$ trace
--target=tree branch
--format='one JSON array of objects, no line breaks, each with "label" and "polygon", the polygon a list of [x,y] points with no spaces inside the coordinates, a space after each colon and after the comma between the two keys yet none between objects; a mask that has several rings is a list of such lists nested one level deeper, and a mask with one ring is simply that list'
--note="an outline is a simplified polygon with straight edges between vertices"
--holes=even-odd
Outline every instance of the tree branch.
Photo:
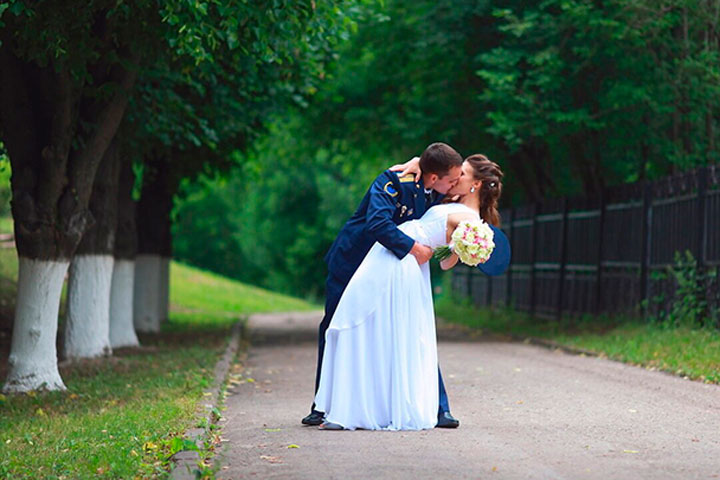
[{"label": "tree branch", "polygon": [[[124,115],[130,92],[135,83],[137,76],[137,69],[133,68],[123,69],[118,84],[119,87],[109,102],[100,110],[95,130],[86,145],[71,159],[70,178],[70,185],[75,190],[79,204],[84,206],[88,204],[96,171],[98,166],[117,131]],[[137,64],[138,56],[135,56],[131,62],[133,66]]]},{"label": "tree branch", "polygon": [[[51,214],[52,219],[56,217],[58,200],[67,184],[66,172],[69,154],[74,131],[74,113],[77,97],[72,88],[72,82],[69,71],[61,66],[57,74],[50,73],[50,79],[54,92],[52,96],[53,109],[50,130],[49,144],[42,148],[40,163],[41,175],[36,193],[38,205],[44,210]],[[47,68],[52,71],[52,66]]]}]

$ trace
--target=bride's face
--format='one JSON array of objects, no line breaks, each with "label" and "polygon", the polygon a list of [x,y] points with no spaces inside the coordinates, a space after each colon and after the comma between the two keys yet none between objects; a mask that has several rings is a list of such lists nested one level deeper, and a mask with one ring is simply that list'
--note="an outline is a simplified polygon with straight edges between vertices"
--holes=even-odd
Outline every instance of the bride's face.
[{"label": "bride's face", "polygon": [[469,162],[465,161],[462,166],[462,172],[457,184],[447,192],[447,196],[460,195],[464,195],[468,194],[473,186],[479,189],[478,181],[473,178],[473,169]]}]

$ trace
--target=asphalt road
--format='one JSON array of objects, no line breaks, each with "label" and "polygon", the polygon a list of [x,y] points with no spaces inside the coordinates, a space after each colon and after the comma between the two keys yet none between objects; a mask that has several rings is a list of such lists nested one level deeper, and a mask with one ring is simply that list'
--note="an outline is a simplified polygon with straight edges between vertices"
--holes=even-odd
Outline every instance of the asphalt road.
[{"label": "asphalt road", "polygon": [[466,478],[473,479],[720,479],[720,386],[708,385],[599,358],[574,355],[520,343],[474,339],[440,328],[439,356],[453,414],[462,422],[458,430],[437,429],[417,432],[325,431],[299,424],[312,402],[316,350],[315,333],[320,313],[257,316],[250,319],[253,344],[244,363],[236,368],[237,382],[230,388],[223,420],[224,453],[218,479],[363,479],[367,478],[430,479]]}]

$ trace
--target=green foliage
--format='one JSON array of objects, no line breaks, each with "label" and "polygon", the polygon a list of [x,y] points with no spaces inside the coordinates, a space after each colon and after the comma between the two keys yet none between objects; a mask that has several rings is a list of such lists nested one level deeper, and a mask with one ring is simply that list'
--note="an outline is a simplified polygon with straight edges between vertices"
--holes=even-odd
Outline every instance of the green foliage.
[{"label": "green foliage", "polygon": [[381,153],[368,153],[363,157],[339,144],[314,151],[309,147],[297,114],[288,119],[280,119],[270,125],[269,130],[239,162],[243,166],[232,169],[226,179],[204,178],[197,182],[185,184],[174,212],[174,252],[179,259],[261,286],[298,295],[316,298],[322,294],[326,272],[323,258],[338,231],[354,210],[371,181],[379,172],[394,162]]},{"label": "green foliage", "polygon": [[[506,145],[509,154],[522,158],[523,150],[531,149],[539,166],[547,171],[547,178],[554,181],[569,165],[577,182],[570,192],[597,192],[600,185],[634,180],[716,160],[717,127],[714,115],[720,105],[717,79],[720,74],[719,52],[716,39],[719,25],[715,7],[708,2],[677,0],[660,4],[651,1],[621,0],[600,3],[583,0],[552,0],[540,3],[510,2],[506,8],[494,10],[501,43],[480,57],[482,65],[477,73],[486,83],[479,99],[490,121],[486,130]],[[555,193],[567,193],[567,188],[555,184]]]},{"label": "green foliage", "polygon": [[711,301],[710,294],[717,289],[718,269],[699,268],[697,261],[690,251],[675,253],[675,264],[668,267],[665,272],[655,272],[652,279],[659,282],[669,283],[672,292],[667,298],[663,295],[656,295],[652,301],[655,305],[657,312],[653,319],[657,323],[671,327],[684,326],[691,328],[706,327],[715,327],[719,325],[720,315],[719,306]]},{"label": "green foliage", "polygon": [[305,113],[315,145],[325,146],[332,142],[347,142],[350,149],[385,151],[403,158],[418,154],[427,144],[439,140],[449,142],[466,154],[486,149],[486,137],[478,125],[482,120],[482,112],[469,106],[480,84],[474,74],[477,56],[493,42],[487,30],[476,26],[482,24],[489,2],[465,1],[394,0],[385,3],[382,8],[365,16],[352,39],[340,52],[338,61],[328,81],[319,91],[309,109]]},{"label": "green foliage", "polygon": [[129,149],[136,158],[162,151],[171,151],[176,178],[195,177],[200,171],[212,175],[233,165],[233,151],[245,149],[263,129],[271,114],[289,105],[305,104],[306,98],[314,93],[325,74],[325,66],[334,53],[335,45],[353,24],[352,16],[358,2],[351,0],[331,4],[304,0],[300,2],[281,1],[190,3],[183,1],[165,2],[160,10],[163,21],[173,28],[165,38],[175,54],[161,56],[144,72],[129,111]]},{"label": "green foliage", "polygon": [[181,196],[176,200],[173,216],[173,248],[175,257],[181,261],[187,262],[226,276],[244,280],[250,280],[260,274],[246,258],[237,239],[237,228],[234,223],[233,211],[237,209],[238,199],[242,198],[243,188],[238,191],[237,182],[220,178],[203,177],[192,183],[185,181],[181,187]]}]

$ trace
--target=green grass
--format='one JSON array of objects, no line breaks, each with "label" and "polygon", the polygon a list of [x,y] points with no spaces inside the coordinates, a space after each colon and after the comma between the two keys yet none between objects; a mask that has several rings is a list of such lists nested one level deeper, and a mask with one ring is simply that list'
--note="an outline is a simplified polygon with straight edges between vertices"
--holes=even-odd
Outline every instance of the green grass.
[{"label": "green grass", "polygon": [[130,354],[113,359],[100,360],[81,367],[74,367],[62,373],[69,391],[0,397],[0,478],[132,478],[163,477],[167,469],[167,461],[172,452],[172,441],[192,425],[193,414],[202,398],[202,390],[209,385],[209,376],[223,344],[222,337],[189,335],[184,344],[163,344],[162,337],[156,342],[145,342],[155,348],[151,352]]},{"label": "green grass", "polygon": [[495,309],[477,309],[464,302],[443,297],[436,304],[436,311],[438,316],[450,322],[466,325],[474,329],[523,338],[534,337],[552,341],[561,345],[589,351],[615,360],[674,373],[710,383],[720,383],[720,331],[713,329],[693,329],[685,327],[668,327],[662,324],[642,322],[633,317],[587,317],[573,320],[565,319],[561,322],[550,320],[533,319],[529,315],[503,308]]},{"label": "green grass", "polygon": [[279,311],[312,310],[320,307],[299,299],[274,293],[260,288],[243,284],[212,273],[202,271],[196,268],[176,263],[172,263],[171,268],[171,304],[177,318],[195,318],[198,312],[210,312],[217,317],[233,317],[240,313]]},{"label": "green grass", "polygon": [[[318,307],[307,302],[246,285],[184,265],[173,263],[171,267],[171,315],[161,334],[141,337],[142,348],[119,351],[111,358],[94,360],[60,369],[68,391],[0,396],[0,478],[84,479],[89,478],[164,478],[167,474],[169,457],[182,444],[179,440],[185,430],[194,426],[195,413],[203,402],[203,392],[210,384],[214,367],[225,347],[231,326],[249,313],[285,310],[306,310]],[[15,288],[17,266],[14,249],[0,249],[0,301],[4,298],[15,299],[8,291]]]},{"label": "green grass", "polygon": [[14,230],[13,221],[11,217],[4,217],[0,216],[0,233],[13,233]]}]

